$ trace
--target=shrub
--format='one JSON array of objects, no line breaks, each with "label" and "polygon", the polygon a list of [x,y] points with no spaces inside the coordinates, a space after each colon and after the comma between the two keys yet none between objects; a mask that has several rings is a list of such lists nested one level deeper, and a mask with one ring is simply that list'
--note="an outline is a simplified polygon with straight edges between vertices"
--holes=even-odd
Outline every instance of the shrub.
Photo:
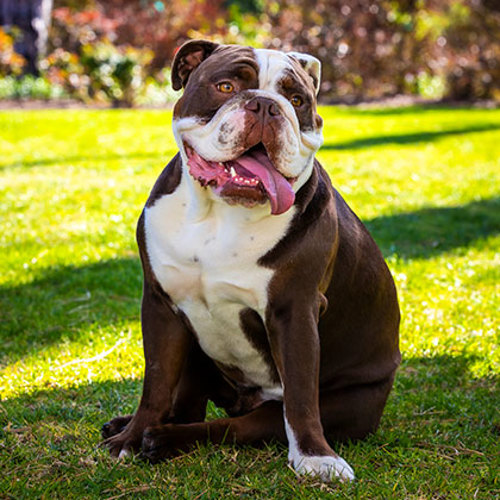
[{"label": "shrub", "polygon": [[61,85],[73,96],[83,100],[95,99],[103,101],[110,101],[115,105],[132,106],[143,90],[149,65],[154,55],[151,50],[136,48],[129,45],[115,45],[111,42],[116,41],[116,31],[119,21],[105,16],[100,8],[87,8],[79,12],[66,7],[55,8],[53,15],[54,22],[51,32],[51,44],[54,50],[45,60],[44,65],[50,80]]},{"label": "shrub", "polygon": [[21,73],[26,61],[22,56],[15,52],[13,38],[0,28],[0,76],[4,76],[13,74],[16,75]]},{"label": "shrub", "polygon": [[159,71],[153,76],[146,77],[145,84],[140,93],[138,93],[135,103],[139,105],[152,106],[162,106],[174,102],[179,98],[180,92],[177,92],[172,89],[170,77],[170,69],[166,68]]},{"label": "shrub", "polygon": [[115,31],[118,25],[118,20],[107,17],[97,8],[86,8],[80,11],[76,11],[68,7],[61,7],[53,10],[52,17],[52,25],[50,31],[50,42],[51,50],[62,48],[70,52],[79,53],[82,46],[96,42],[105,39],[116,42],[116,35]]},{"label": "shrub", "polygon": [[51,83],[47,78],[41,77],[35,77],[31,75],[26,75],[22,77],[8,76],[0,78],[0,99],[44,99],[42,100],[56,99],[67,96],[64,90],[60,85]]},{"label": "shrub", "polygon": [[323,95],[333,99],[345,97],[363,98],[422,91],[424,95],[445,93],[445,97],[456,99],[498,98],[500,94],[500,11],[493,0],[430,0],[426,2],[410,0],[382,0],[378,2],[371,0],[318,0],[312,10],[310,2],[303,0],[284,0],[278,4],[275,0],[264,0],[264,19],[268,19],[272,37],[268,46],[288,50],[301,50],[317,56],[323,63]]},{"label": "shrub", "polygon": [[47,78],[53,85],[57,85],[64,88],[65,92],[71,96],[85,101],[89,99],[89,94],[88,90],[90,83],[90,79],[86,74],[78,55],[60,48],[54,51],[48,56],[40,62],[40,66]]},{"label": "shrub", "polygon": [[81,63],[85,73],[89,79],[89,94],[99,99],[110,100],[115,104],[132,105],[144,84],[145,74],[144,68],[151,60],[153,56],[152,51],[145,49],[139,49],[129,46],[116,47],[106,39],[95,44],[88,44],[82,47]]}]

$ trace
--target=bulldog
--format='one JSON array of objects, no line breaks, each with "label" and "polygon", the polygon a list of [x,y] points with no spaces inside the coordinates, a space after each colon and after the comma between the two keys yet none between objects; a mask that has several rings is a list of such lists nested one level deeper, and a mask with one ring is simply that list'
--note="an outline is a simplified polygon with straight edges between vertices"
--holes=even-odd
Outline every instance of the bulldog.
[{"label": "bulldog", "polygon": [[[173,111],[173,129],[179,152],[159,176],[138,222],[137,237],[144,277],[141,319],[145,359],[143,394],[136,414],[111,419],[101,430],[112,456],[123,457],[137,451],[153,463],[187,450],[197,442],[255,444],[273,440],[288,443],[288,459],[299,474],[308,474],[324,480],[353,480],[353,469],[332,449],[332,443],[363,438],[377,429],[400,359],[398,344],[399,310],[394,281],[374,240],[336,190],[315,155],[322,143],[322,121],[315,108],[320,82],[320,61],[307,54],[253,48],[196,40],[185,43],[178,51],[172,65],[172,87],[185,90]],[[208,399],[226,410],[228,416],[205,422]]]}]

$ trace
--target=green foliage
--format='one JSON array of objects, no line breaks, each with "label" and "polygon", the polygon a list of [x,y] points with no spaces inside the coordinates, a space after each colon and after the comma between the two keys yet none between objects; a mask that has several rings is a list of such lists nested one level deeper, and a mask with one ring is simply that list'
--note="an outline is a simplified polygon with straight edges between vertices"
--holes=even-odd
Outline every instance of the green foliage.
[{"label": "green foliage", "polygon": [[137,94],[143,88],[145,75],[143,68],[149,63],[152,57],[151,51],[137,49],[130,46],[124,47],[116,47],[108,41],[104,40],[95,44],[87,44],[83,46],[80,60],[84,72],[89,78],[90,83],[89,94],[97,97],[104,96],[104,99],[114,102],[122,102],[129,105],[133,104]]},{"label": "green foliage", "polygon": [[[185,0],[181,2],[110,0],[85,1],[62,0],[55,2],[49,39],[50,55],[39,63],[42,75],[52,83],[61,87],[72,97],[86,102],[94,99],[129,106],[140,103],[165,104],[169,99],[161,73],[170,65],[176,49],[189,38],[207,38],[219,43],[234,43],[259,47],[308,52],[322,61],[321,99],[325,102],[352,102],[382,98],[399,94],[414,94],[433,99],[470,100],[500,100],[500,12],[491,0],[445,0],[438,2],[385,0],[378,2],[371,0],[318,0],[312,9],[310,1],[279,2],[272,0],[211,1]],[[0,30],[0,75],[20,74],[24,61],[14,50],[12,38]]]},{"label": "green foliage", "polygon": [[446,92],[446,83],[443,77],[437,76],[433,76],[423,71],[417,75],[417,90],[419,95],[425,98],[430,99],[440,99],[444,97]]},{"label": "green foliage", "polygon": [[54,49],[45,60],[41,62],[41,67],[45,70],[52,81],[62,84],[72,95],[85,101],[92,99],[132,106],[144,89],[145,79],[148,73],[147,69],[153,57],[153,52],[146,48],[139,48],[126,44],[114,44],[109,40],[116,39],[115,30],[118,22],[105,17],[99,9],[89,8],[78,11],[65,7],[54,10],[54,25],[52,29],[51,38]]},{"label": "green foliage", "polygon": [[0,78],[0,99],[26,99],[26,98],[47,100],[52,99],[57,99],[65,96],[64,89],[60,86],[51,82],[46,78],[42,77],[35,77],[31,75],[26,75],[19,78],[11,76]]},{"label": "green foliage", "polygon": [[143,88],[141,92],[137,97],[135,102],[139,105],[152,106],[162,106],[166,104],[175,102],[180,96],[181,92],[174,91],[171,85],[171,75],[170,68],[166,68],[156,73],[155,77],[147,77]]},{"label": "green foliage", "polygon": [[272,28],[264,45],[287,50],[299,50],[313,54],[323,62],[322,95],[331,99],[360,100],[398,94],[419,92],[422,85],[407,85],[423,74],[439,79],[443,83],[441,94],[455,100],[500,99],[500,46],[497,42],[500,36],[500,12],[490,0],[445,0],[438,2],[386,0],[378,2],[371,0],[322,0],[315,2],[313,10],[308,0],[299,0],[284,4],[270,0],[266,2],[261,22],[267,22]]},{"label": "green foliage", "polygon": [[[142,277],[134,237],[135,224],[149,191],[164,165],[175,153],[170,112],[117,110],[103,111],[21,111],[0,113],[0,245],[3,253],[0,263],[0,472],[1,495],[16,498],[314,498],[475,498],[489,500],[498,496],[499,373],[500,270],[500,110],[426,108],[362,109],[320,108],[325,124],[325,144],[319,155],[337,188],[370,229],[381,248],[396,279],[402,311],[401,340],[403,360],[378,433],[365,441],[334,446],[354,468],[358,479],[351,485],[323,485],[310,479],[298,479],[286,465],[286,449],[273,444],[263,449],[201,446],[189,454],[154,467],[137,459],[116,463],[98,446],[100,425],[112,416],[134,411],[140,398],[143,363],[139,316]],[[210,404],[209,419],[221,414]]]}]

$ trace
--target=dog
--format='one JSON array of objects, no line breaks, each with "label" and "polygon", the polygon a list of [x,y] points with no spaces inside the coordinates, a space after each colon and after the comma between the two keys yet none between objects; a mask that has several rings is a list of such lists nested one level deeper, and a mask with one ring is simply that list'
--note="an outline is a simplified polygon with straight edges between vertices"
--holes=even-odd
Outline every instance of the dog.
[{"label": "dog", "polygon": [[[311,55],[193,40],[181,45],[172,64],[172,88],[185,90],[173,109],[173,129],[179,151],[160,175],[148,199],[137,226],[137,238],[144,276],[141,317],[145,360],[145,373],[142,397],[136,414],[114,418],[102,427],[103,441],[115,458],[139,452],[153,463],[189,449],[197,442],[255,444],[273,440],[289,444],[288,459],[298,473],[311,475],[324,481],[354,479],[353,469],[331,448],[334,442],[363,438],[377,429],[400,359],[398,336],[400,316],[395,284],[380,251],[366,229],[339,194],[315,156],[322,143],[322,120],[315,110],[320,81],[320,62]],[[208,399],[226,410],[228,417],[205,422]]]}]

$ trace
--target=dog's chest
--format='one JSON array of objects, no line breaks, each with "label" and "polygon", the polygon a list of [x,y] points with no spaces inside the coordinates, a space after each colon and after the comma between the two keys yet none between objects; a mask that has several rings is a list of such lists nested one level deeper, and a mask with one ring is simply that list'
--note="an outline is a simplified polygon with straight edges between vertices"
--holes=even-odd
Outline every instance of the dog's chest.
[{"label": "dog's chest", "polygon": [[267,287],[273,275],[273,271],[258,264],[259,258],[268,252],[283,236],[293,216],[292,210],[282,215],[257,218],[252,210],[216,202],[200,217],[200,209],[193,205],[190,191],[184,179],[175,191],[157,200],[145,213],[146,248],[155,277],[172,300],[187,316],[196,332],[201,347],[211,358],[227,366],[238,368],[245,376],[248,382],[269,389],[274,385],[271,381],[268,367],[261,354],[242,330],[240,312],[248,307],[255,310],[264,318],[267,302]]}]

